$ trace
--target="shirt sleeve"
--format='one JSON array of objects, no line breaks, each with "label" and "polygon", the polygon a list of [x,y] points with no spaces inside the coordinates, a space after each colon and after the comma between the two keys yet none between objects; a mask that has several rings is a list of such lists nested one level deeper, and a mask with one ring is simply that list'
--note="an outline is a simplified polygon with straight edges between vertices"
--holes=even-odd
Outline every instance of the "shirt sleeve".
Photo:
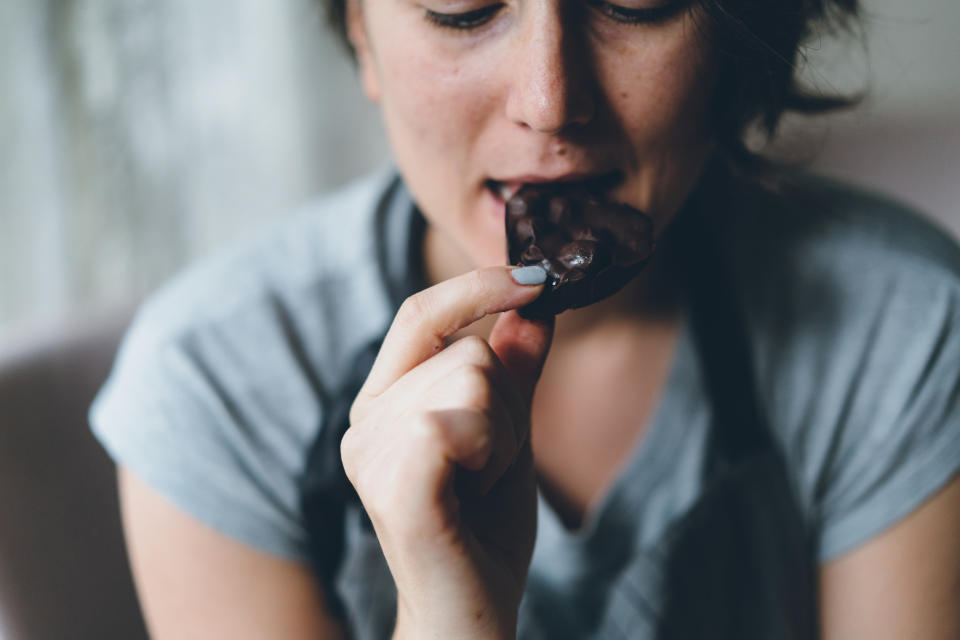
[{"label": "shirt sleeve", "polygon": [[[816,474],[808,475],[821,561],[826,561],[857,547],[907,516],[947,483],[960,470],[960,287],[954,274],[904,274],[885,282],[875,307],[869,306],[855,330],[834,344],[841,372],[826,375],[822,391],[834,429],[822,430],[806,442],[809,459],[816,462]],[[846,384],[829,387],[832,378],[846,378]]]},{"label": "shirt sleeve", "polygon": [[307,560],[307,542],[299,506],[299,492],[296,483],[308,445],[320,423],[320,396],[291,335],[280,328],[276,309],[267,304],[255,304],[233,310],[227,316],[170,332],[163,307],[143,311],[125,340],[112,373],[91,408],[90,421],[95,435],[115,461],[133,473],[183,511],[224,534],[265,552],[297,560]]}]

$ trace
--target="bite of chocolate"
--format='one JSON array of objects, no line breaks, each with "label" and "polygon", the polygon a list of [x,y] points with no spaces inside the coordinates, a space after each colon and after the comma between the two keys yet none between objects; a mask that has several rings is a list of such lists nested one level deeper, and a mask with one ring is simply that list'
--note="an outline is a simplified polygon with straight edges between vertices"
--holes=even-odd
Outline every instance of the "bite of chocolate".
[{"label": "bite of chocolate", "polygon": [[542,294],[532,303],[518,311],[527,318],[555,315],[567,309],[583,307],[610,296],[622,288],[642,270],[654,249],[654,222],[642,212],[627,205],[602,201],[582,187],[558,184],[548,185],[526,185],[506,202],[505,223],[509,264],[520,266],[539,265],[547,271],[547,281]]}]

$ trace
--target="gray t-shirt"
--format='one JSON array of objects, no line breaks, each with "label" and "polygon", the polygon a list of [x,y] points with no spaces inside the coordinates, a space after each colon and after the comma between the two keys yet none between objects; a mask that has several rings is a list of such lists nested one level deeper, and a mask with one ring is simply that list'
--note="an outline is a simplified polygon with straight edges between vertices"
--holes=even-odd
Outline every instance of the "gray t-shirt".
[{"label": "gray t-shirt", "polygon": [[[386,170],[306,206],[262,232],[186,271],[145,302],[124,342],[113,371],[90,412],[94,432],[115,459],[192,516],[231,537],[269,553],[309,563],[310,541],[301,511],[298,484],[324,416],[324,404],[362,348],[384,333],[414,270],[410,228],[418,214],[401,182]],[[728,209],[721,245],[741,292],[741,314],[752,353],[757,397],[802,516],[814,563],[828,561],[870,539],[915,509],[960,469],[960,249],[926,222],[888,201],[812,178],[796,178],[789,198],[756,188],[743,189]],[[537,539],[518,631],[523,638],[594,637],[662,638],[670,635],[663,624],[672,532],[694,512],[707,532],[724,520],[729,504],[704,473],[715,454],[710,433],[713,412],[689,328],[685,322],[665,389],[645,435],[608,494],[578,531],[567,531],[546,501],[540,500]],[[348,511],[339,589],[359,637],[384,637],[392,627],[396,595],[375,539],[366,532],[356,511]],[[702,597],[718,602],[708,588],[718,573],[765,565],[779,553],[776,539],[777,499],[761,496],[771,467],[763,462],[736,472],[737,493],[756,494],[757,514],[764,519],[744,555],[719,564],[705,551]],[[779,602],[756,602],[756,624],[699,629],[704,637],[773,637]],[[769,574],[759,594],[778,593],[776,575]]]}]

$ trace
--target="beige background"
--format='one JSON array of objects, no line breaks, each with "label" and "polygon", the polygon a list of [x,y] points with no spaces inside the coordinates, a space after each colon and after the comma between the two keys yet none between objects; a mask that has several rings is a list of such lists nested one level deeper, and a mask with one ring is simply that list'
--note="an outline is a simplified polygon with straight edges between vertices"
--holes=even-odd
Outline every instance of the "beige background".
[{"label": "beige background", "polygon": [[[136,300],[188,261],[313,194],[341,183],[389,160],[376,114],[361,98],[354,75],[311,0],[70,0],[5,0],[0,3],[0,255],[0,347],[22,341],[26,335]],[[885,190],[920,207],[960,235],[960,3],[955,0],[866,0],[867,46],[813,41],[804,69],[809,80],[826,89],[853,90],[868,87],[868,98],[857,112],[815,124],[793,123],[788,139],[823,148],[817,165],[821,170]]]}]

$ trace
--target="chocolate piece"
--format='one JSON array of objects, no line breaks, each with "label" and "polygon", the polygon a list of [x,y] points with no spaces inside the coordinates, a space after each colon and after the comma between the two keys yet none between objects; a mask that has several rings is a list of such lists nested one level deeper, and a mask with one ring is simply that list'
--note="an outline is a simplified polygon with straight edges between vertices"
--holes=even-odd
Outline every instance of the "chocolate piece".
[{"label": "chocolate piece", "polygon": [[640,211],[623,204],[600,201],[581,187],[565,185],[525,185],[507,202],[505,220],[509,263],[518,266],[540,265],[548,272],[547,281],[543,292],[534,302],[519,310],[521,315],[528,318],[555,315],[567,309],[583,307],[607,297],[618,291],[640,272],[654,249],[654,222]]}]

